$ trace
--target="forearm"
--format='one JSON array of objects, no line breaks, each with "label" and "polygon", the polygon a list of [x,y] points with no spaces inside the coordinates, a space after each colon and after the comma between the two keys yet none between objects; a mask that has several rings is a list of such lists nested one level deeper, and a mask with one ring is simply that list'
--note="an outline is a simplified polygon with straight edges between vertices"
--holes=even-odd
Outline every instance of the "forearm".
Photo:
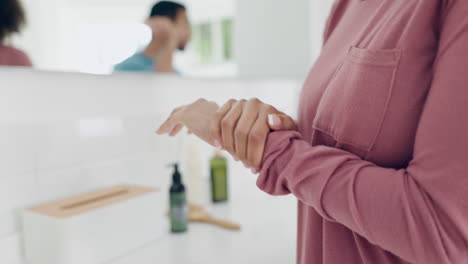
[{"label": "forearm", "polygon": [[431,175],[432,172],[419,169],[417,165],[406,169],[399,170],[384,168],[363,160],[352,154],[338,149],[322,146],[313,147],[301,139],[299,133],[289,132],[277,132],[270,135],[263,167],[257,185],[266,192],[274,195],[293,194],[303,203],[314,208],[323,217],[329,221],[335,221],[345,226],[376,244],[402,258],[413,263],[450,263],[466,254],[466,245],[462,241],[467,238],[457,227],[452,225],[452,219],[446,217],[444,212],[456,210],[468,210],[467,204],[450,195],[434,200],[429,190],[424,189],[417,181],[418,177]]}]

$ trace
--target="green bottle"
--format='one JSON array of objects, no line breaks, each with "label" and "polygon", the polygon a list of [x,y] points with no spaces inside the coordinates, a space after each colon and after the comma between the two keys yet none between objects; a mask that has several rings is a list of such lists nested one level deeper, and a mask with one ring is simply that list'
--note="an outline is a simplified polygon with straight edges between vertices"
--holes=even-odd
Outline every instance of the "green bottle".
[{"label": "green bottle", "polygon": [[179,172],[177,164],[174,164],[174,172],[172,178],[172,184],[170,188],[170,212],[171,232],[175,233],[179,233],[187,231],[188,219],[188,213],[185,188],[182,182],[181,175]]},{"label": "green bottle", "polygon": [[223,157],[221,151],[216,151],[214,157],[210,161],[211,179],[212,195],[212,202],[223,202],[228,200],[228,187],[227,162],[227,158]]}]

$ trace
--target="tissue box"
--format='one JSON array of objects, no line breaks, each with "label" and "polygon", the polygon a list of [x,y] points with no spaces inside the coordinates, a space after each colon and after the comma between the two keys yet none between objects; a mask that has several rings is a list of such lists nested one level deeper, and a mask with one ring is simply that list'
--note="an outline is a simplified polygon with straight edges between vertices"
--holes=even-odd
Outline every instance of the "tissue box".
[{"label": "tissue box", "polygon": [[167,231],[167,222],[164,213],[166,207],[161,193],[154,189],[139,186],[123,185],[92,192],[74,197],[29,208],[23,211],[22,218],[25,252],[27,263],[32,264],[99,264],[104,263],[123,255],[148,243],[160,239]]}]

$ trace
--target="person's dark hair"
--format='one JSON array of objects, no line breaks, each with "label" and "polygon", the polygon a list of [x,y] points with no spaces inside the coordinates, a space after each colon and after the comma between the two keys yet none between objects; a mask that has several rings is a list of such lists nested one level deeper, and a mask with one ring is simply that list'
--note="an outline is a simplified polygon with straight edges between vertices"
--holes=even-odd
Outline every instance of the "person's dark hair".
[{"label": "person's dark hair", "polygon": [[169,1],[159,1],[159,2],[155,4],[152,8],[150,13],[150,17],[161,16],[170,18],[173,21],[175,21],[180,10],[184,10],[186,9],[184,5],[175,2]]},{"label": "person's dark hair", "polygon": [[0,0],[0,44],[7,37],[13,33],[20,32],[21,29],[26,22],[26,18],[25,15],[24,10],[19,0]]}]

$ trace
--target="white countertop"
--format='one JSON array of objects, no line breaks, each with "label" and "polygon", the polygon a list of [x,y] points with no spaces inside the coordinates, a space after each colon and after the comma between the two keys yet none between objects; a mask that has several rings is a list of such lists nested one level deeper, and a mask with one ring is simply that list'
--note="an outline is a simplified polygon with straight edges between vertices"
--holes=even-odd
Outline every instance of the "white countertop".
[{"label": "white countertop", "polygon": [[[234,164],[231,159],[229,166],[230,200],[226,203],[214,204],[209,201],[209,179],[204,179],[200,186],[199,192],[204,194],[205,198],[199,201],[210,214],[219,218],[236,222],[241,225],[241,231],[229,231],[210,225],[199,223],[190,223],[188,232],[180,234],[173,234],[168,231],[162,238],[106,263],[107,264],[202,264],[221,263],[225,264],[244,263],[263,263],[276,264],[295,263],[296,247],[296,237],[297,201],[292,195],[280,197],[272,197],[259,190],[255,183],[256,177],[239,163]],[[11,245],[20,244],[20,237],[15,235],[11,239]],[[7,263],[23,263],[15,261],[11,256],[12,261]],[[169,218],[166,223],[169,231]]]},{"label": "white countertop", "polygon": [[[296,238],[296,202],[293,196],[283,197],[272,197],[260,191],[255,184],[255,177],[238,164],[232,164],[230,177],[235,177],[230,180],[231,184],[230,189],[231,195],[229,203],[213,205],[207,201],[203,205],[213,215],[240,223],[243,229],[239,232],[226,230],[206,224],[189,224],[189,232],[181,234],[172,234],[168,232],[163,239],[148,245],[116,260],[111,264],[143,264],[166,263],[174,264],[239,263],[295,263]],[[205,188],[209,186],[206,181]]]},{"label": "white countertop", "polygon": [[[244,263],[263,263],[276,264],[295,263],[296,241],[296,200],[293,196],[275,197],[269,196],[258,189],[255,184],[256,177],[238,164],[231,164],[230,177],[236,177],[230,179],[230,201],[226,203],[213,205],[209,200],[208,191],[203,205],[211,214],[220,218],[237,222],[242,226],[241,231],[229,231],[210,225],[195,223],[190,223],[188,232],[181,234],[172,234],[168,231],[163,238],[124,255],[105,264],[202,264],[221,263],[225,264]],[[20,236],[14,235],[6,244],[16,245],[20,243]],[[24,263],[21,261],[14,261],[15,257],[10,255],[11,260],[6,263]],[[209,185],[206,181],[203,187],[208,189]],[[16,251],[11,247],[13,256]],[[169,229],[169,221],[167,221],[167,229]],[[8,260],[8,256],[2,256]]]}]

